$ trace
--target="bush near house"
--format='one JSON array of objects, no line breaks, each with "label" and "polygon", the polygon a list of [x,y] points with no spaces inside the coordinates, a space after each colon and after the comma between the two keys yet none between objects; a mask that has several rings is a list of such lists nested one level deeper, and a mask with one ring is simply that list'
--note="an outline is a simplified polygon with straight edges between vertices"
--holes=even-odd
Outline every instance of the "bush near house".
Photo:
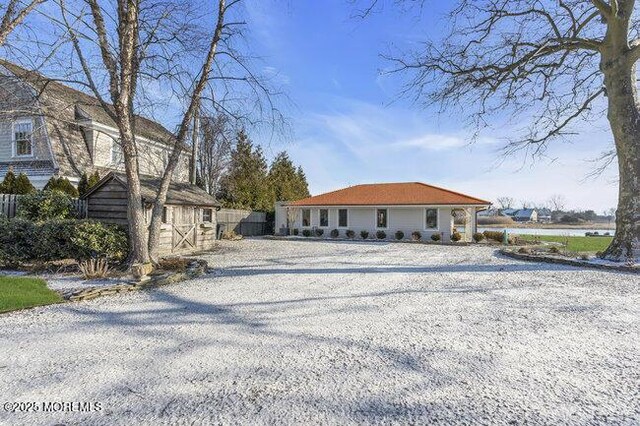
[{"label": "bush near house", "polygon": [[314,230],[316,231],[315,232],[316,236],[321,237],[324,233],[324,229],[318,228]]},{"label": "bush near house", "polygon": [[78,193],[80,197],[84,196],[88,191],[100,181],[100,176],[97,171],[90,175],[85,172],[82,174],[78,184]]},{"label": "bush near house", "polygon": [[128,253],[128,239],[126,231],[121,227],[90,220],[57,220],[40,223],[36,223],[20,218],[10,219],[0,219],[0,264],[6,266],[16,266],[32,261],[52,261],[66,259],[84,260],[94,258],[104,258],[113,261],[121,261],[125,259]]},{"label": "bush near house", "polygon": [[355,236],[355,232],[352,230],[347,230],[345,233],[345,235],[348,237],[346,238],[353,239]]},{"label": "bush near house", "polygon": [[438,242],[436,241],[440,241],[441,237],[442,236],[438,233],[434,233],[430,236],[431,240]]},{"label": "bush near house", "polygon": [[360,233],[361,238],[366,240],[369,236],[369,232],[365,230],[362,230]]},{"label": "bush near house", "polygon": [[67,178],[59,177],[54,176],[48,181],[44,188],[45,191],[51,191],[55,190],[63,192],[67,194],[73,198],[77,198],[79,195],[78,190],[71,183]]},{"label": "bush near house", "polygon": [[452,241],[456,242],[460,241],[462,237],[460,233],[458,232],[454,232],[453,234],[452,232],[451,239]]},{"label": "bush near house", "polygon": [[293,230],[293,234],[294,236],[298,236],[299,234],[299,230],[298,228],[294,228]]},{"label": "bush near house", "polygon": [[42,222],[50,220],[69,219],[76,217],[77,213],[73,204],[71,196],[64,192],[57,190],[44,190],[25,195],[21,198],[18,205],[17,216],[35,222]]},{"label": "bush near house", "polygon": [[0,193],[5,194],[15,194],[22,195],[31,193],[36,191],[35,187],[31,183],[28,177],[24,173],[20,173],[16,179],[15,174],[11,170],[10,169],[6,174],[2,182],[0,182]]},{"label": "bush near house", "polygon": [[395,236],[396,240],[402,240],[404,237],[404,232],[399,230],[400,231],[396,231]]},{"label": "bush near house", "polygon": [[487,239],[499,242],[503,242],[503,232],[501,231],[484,231],[483,234]]},{"label": "bush near house", "polygon": [[311,235],[311,230],[307,229],[303,229],[302,234],[305,237],[310,237]]},{"label": "bush near house", "polygon": [[477,232],[478,233],[474,233],[472,237],[475,242],[477,243],[485,239],[485,235],[481,233]]},{"label": "bush near house", "polygon": [[411,233],[412,240],[417,241],[421,240],[422,236],[420,232],[419,231],[415,231]]},{"label": "bush near house", "polygon": [[386,232],[381,230],[378,230],[376,233],[376,237],[379,239],[386,239]]},{"label": "bush near house", "polygon": [[338,238],[339,236],[339,230],[335,229],[334,229],[330,232],[330,236],[333,238]]}]

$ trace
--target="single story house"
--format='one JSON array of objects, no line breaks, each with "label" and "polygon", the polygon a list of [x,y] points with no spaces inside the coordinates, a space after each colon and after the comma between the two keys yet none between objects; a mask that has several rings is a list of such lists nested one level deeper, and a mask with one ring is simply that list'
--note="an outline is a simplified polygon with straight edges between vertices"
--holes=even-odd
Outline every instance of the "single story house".
[{"label": "single story house", "polygon": [[511,217],[514,221],[521,222],[538,222],[538,213],[536,209],[524,208],[522,209],[506,209],[502,211],[503,215]]},{"label": "single story house", "polygon": [[[220,203],[205,191],[198,187],[185,182],[174,182],[170,184],[163,213],[163,221],[160,239],[160,254],[186,253],[210,249],[215,245],[217,222],[216,213],[220,208]],[[87,217],[109,223],[124,225],[128,224],[127,213],[128,202],[127,195],[127,179],[125,175],[117,172],[110,172],[97,184],[88,191],[83,198],[87,200]],[[150,224],[152,204],[155,200],[157,190],[161,179],[147,176],[141,176],[140,181],[146,221]]]},{"label": "single story house", "polygon": [[292,202],[276,203],[275,219],[276,233],[280,229],[299,230],[320,228],[324,229],[323,236],[329,239],[331,230],[337,229],[343,237],[348,229],[356,232],[357,236],[365,229],[373,238],[378,230],[384,230],[388,239],[393,239],[396,231],[402,231],[407,239],[415,231],[419,231],[424,239],[429,239],[432,234],[437,233],[441,234],[442,241],[450,241],[454,226],[454,212],[461,212],[466,216],[464,231],[460,230],[464,241],[470,241],[477,228],[476,213],[492,206],[490,202],[454,191],[418,182],[405,182],[403,183],[385,183],[357,185]]}]

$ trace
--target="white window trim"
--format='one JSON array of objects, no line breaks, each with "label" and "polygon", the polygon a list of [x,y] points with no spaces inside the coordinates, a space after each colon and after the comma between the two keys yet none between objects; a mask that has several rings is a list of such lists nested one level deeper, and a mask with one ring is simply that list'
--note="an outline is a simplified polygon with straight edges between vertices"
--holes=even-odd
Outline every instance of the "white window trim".
[{"label": "white window trim", "polygon": [[[318,208],[318,228],[329,228],[330,226],[330,210],[332,209],[326,208]],[[325,226],[321,225],[320,211],[322,210],[326,210],[327,212],[327,225]]]},{"label": "white window trim", "polygon": [[[423,208],[423,230],[426,231],[435,231],[439,230],[439,209],[434,207],[427,207]],[[429,210],[436,210],[436,227],[432,228],[427,228],[426,223],[426,211]]]},{"label": "white window trim", "polygon": [[[313,224],[312,219],[312,209],[308,208],[304,208],[300,209],[300,216],[301,214],[300,221],[300,227],[303,228],[312,228]],[[304,211],[307,210],[309,211],[309,225],[307,226],[304,225]]]},{"label": "white window trim", "polygon": [[[374,229],[379,230],[388,230],[389,228],[390,216],[389,212],[389,208],[385,207],[378,207],[374,208],[374,224],[376,228]],[[381,210],[386,210],[386,226],[384,227],[378,227],[378,219],[377,221],[378,215],[378,211]]]},{"label": "white window trim", "polygon": [[[349,209],[345,208],[339,208],[335,211],[337,211],[337,228],[340,229],[348,229],[349,227],[349,221],[350,223],[349,216],[350,216]],[[340,226],[340,210],[346,210],[347,214],[347,225],[345,226]]]},{"label": "white window trim", "polygon": [[[12,157],[17,158],[33,158],[35,149],[34,142],[34,124],[33,119],[30,118],[26,119],[19,119],[12,122]],[[31,154],[27,155],[17,155],[17,144],[15,127],[19,124],[27,124],[27,123],[31,125]]]}]

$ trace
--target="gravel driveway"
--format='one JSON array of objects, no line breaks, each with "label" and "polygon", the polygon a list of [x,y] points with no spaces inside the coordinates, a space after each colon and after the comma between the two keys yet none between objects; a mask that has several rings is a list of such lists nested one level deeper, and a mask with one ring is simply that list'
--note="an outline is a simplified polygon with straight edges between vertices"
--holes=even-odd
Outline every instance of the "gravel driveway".
[{"label": "gravel driveway", "polygon": [[[524,262],[497,257],[490,248],[434,246],[385,243],[277,241],[255,239],[223,244],[217,252],[206,257],[215,271],[200,279],[154,290],[0,315],[0,402],[35,402],[40,412],[0,412],[0,424],[229,424],[317,423],[328,424],[376,423],[549,424],[640,424],[640,276]],[[63,412],[42,412],[42,402],[74,402]],[[81,412],[95,407],[77,403],[99,403],[99,411]]]}]

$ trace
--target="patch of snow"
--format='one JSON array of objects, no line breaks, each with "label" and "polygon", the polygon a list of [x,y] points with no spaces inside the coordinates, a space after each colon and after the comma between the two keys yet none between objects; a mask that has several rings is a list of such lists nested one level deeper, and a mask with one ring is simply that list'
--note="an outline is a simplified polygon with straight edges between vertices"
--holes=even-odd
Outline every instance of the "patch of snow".
[{"label": "patch of snow", "polygon": [[101,298],[86,302],[55,305],[0,315],[0,381],[4,401],[100,401],[101,412],[47,413],[0,412],[0,424],[191,424],[433,424],[638,424],[640,419],[640,369],[640,277],[629,274],[531,262],[496,256],[493,248],[473,245],[468,247],[354,242],[312,242],[247,239],[237,242],[221,242],[221,249],[206,257],[214,273],[181,284]]}]

